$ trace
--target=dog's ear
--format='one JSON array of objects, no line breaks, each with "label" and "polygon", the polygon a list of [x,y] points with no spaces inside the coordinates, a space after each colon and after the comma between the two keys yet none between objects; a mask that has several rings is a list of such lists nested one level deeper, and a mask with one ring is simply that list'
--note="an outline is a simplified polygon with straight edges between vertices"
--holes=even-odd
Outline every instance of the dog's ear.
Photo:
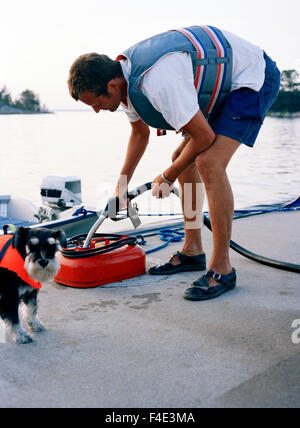
[{"label": "dog's ear", "polygon": [[62,248],[67,248],[67,238],[65,232],[62,230],[56,230],[58,231],[53,231],[53,238],[59,241]]},{"label": "dog's ear", "polygon": [[29,230],[29,228],[19,227],[14,234],[13,238],[13,242],[12,245],[14,246],[12,247],[17,249],[22,253],[25,248],[26,243]]}]

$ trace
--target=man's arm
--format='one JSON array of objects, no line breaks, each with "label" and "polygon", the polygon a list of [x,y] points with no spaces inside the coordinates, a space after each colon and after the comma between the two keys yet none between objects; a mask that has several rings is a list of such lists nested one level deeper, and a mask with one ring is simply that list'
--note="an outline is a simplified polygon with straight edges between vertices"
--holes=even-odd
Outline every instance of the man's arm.
[{"label": "man's arm", "polygon": [[189,123],[182,128],[190,137],[190,139],[186,146],[183,150],[181,154],[173,163],[164,173],[166,178],[171,181],[175,181],[181,173],[193,163],[198,155],[202,152],[206,150],[211,146],[215,139],[215,134],[205,118],[201,111],[199,110]]},{"label": "man's arm", "polygon": [[[132,129],[128,145],[124,163],[119,176],[127,176],[127,183],[129,183],[137,166],[145,151],[148,144],[150,133],[149,127],[141,120],[136,121],[138,122],[130,122]],[[120,178],[118,184],[116,190],[118,197],[119,195],[119,188]]]}]

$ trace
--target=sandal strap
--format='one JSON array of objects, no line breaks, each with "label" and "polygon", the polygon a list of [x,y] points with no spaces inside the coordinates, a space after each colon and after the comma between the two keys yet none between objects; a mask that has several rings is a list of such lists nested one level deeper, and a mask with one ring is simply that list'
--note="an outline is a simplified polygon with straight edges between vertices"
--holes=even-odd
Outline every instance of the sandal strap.
[{"label": "sandal strap", "polygon": [[224,275],[218,274],[211,270],[208,271],[205,275],[207,279],[211,278],[213,279],[220,285],[230,286],[236,279],[236,272],[234,268],[233,270],[230,274],[226,275]]},{"label": "sandal strap", "polygon": [[174,257],[177,256],[182,264],[185,264],[196,265],[206,260],[205,254],[200,255],[196,256],[188,256],[179,252],[174,253],[174,254],[170,260],[170,263]]}]

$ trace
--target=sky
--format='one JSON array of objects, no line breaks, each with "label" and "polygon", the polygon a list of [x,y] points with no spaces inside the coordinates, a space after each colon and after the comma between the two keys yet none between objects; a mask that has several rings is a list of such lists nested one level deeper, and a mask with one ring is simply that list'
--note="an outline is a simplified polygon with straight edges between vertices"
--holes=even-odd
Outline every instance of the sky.
[{"label": "sky", "polygon": [[296,69],[300,72],[300,0],[294,0],[152,0],[148,1],[142,0],[112,0],[0,0],[0,89],[5,85],[15,99],[24,89],[30,89],[39,95],[41,102],[51,109],[76,109],[84,107],[80,102],[76,103],[68,93],[67,82],[70,66],[79,55],[90,52],[95,52],[115,58],[119,53],[139,41],[161,32],[180,27],[206,24],[230,31],[261,47],[275,60],[281,70]]}]

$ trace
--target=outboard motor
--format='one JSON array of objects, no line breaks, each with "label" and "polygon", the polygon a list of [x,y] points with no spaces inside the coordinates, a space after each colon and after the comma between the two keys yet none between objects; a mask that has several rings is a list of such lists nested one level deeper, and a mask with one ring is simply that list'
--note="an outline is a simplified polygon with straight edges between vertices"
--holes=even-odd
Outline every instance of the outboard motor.
[{"label": "outboard motor", "polygon": [[59,177],[61,176],[48,176],[43,179],[41,187],[41,196],[43,204],[43,208],[40,208],[39,217],[40,222],[56,219],[59,213],[82,203],[81,190],[81,181],[79,177],[73,176]]}]

